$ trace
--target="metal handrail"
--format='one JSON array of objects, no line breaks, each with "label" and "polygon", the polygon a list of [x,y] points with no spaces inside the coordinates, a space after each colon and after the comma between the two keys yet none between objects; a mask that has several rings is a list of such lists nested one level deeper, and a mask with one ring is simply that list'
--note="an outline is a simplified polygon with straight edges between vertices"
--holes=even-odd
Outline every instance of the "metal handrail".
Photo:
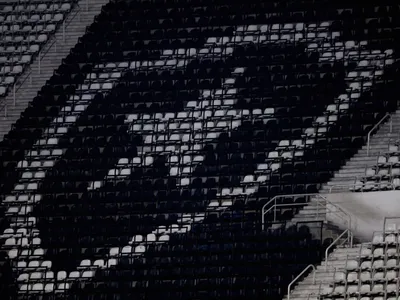
[{"label": "metal handrail", "polygon": [[[262,227],[264,231],[265,227],[265,215],[273,209],[279,206],[287,206],[289,205],[281,204],[277,204],[276,201],[279,198],[289,197],[302,196],[317,196],[320,198],[315,198],[316,201],[318,206],[321,205],[321,201],[325,201],[325,208],[328,212],[335,213],[327,207],[327,203],[334,207],[348,219],[347,222],[347,228],[351,228],[352,224],[351,215],[349,214],[340,207],[337,205],[327,200],[328,199],[320,194],[295,194],[289,195],[291,194],[287,195],[278,195],[269,200],[266,204],[263,205],[261,212],[262,216],[261,217]],[[270,206],[266,211],[264,211],[265,207],[270,204],[271,204],[271,208]],[[341,216],[337,214],[335,214],[339,217],[344,220],[346,219]],[[298,204],[294,203],[293,202],[292,206],[296,206]],[[276,217],[275,212],[274,211],[274,221]],[[305,205],[308,203],[302,203]],[[274,202],[274,204],[270,203]],[[317,213],[318,215],[318,211],[317,209]]]},{"label": "metal handrail", "polygon": [[[320,194],[316,193],[312,193],[310,194],[291,194],[281,195],[277,195],[272,198],[266,203],[262,206],[262,211],[264,210],[266,206],[270,204],[272,202],[277,200],[275,199],[287,197],[306,196],[320,196],[320,197],[325,199],[325,197]],[[267,213],[272,207],[266,211],[263,213]]]},{"label": "metal handrail", "polygon": [[390,125],[389,123],[390,129],[389,128],[391,134],[392,132],[392,127],[393,129],[392,121],[392,117],[390,113],[388,113],[383,117],[382,117],[374,127],[368,132],[367,139],[367,156],[369,156],[370,146],[370,138],[373,131],[383,122],[388,118],[390,119]]},{"label": "metal handrail", "polygon": [[354,187],[356,183],[357,179],[356,175],[355,177],[355,180],[353,184],[339,185],[334,185],[330,186],[329,190],[329,194],[333,193],[332,192],[332,189],[340,187]]},{"label": "metal handrail", "polygon": [[348,236],[347,239],[350,239],[350,246],[352,246],[353,242],[353,236],[350,230],[348,229],[347,229],[341,234],[326,248],[325,253],[325,270],[327,270],[328,264],[328,260],[329,250],[344,236],[347,232]]},{"label": "metal handrail", "polygon": [[315,283],[316,269],[314,265],[310,264],[294,279],[292,281],[288,286],[287,291],[287,300],[290,300],[290,289],[293,283],[295,283],[308,269],[312,268],[314,272],[313,277],[313,284]]},{"label": "metal handrail", "polygon": [[[337,187],[351,187],[356,185],[354,184],[350,184],[352,185],[335,185],[330,188],[329,193],[330,194],[332,194],[332,188]],[[388,190],[393,190],[395,189],[395,185],[393,183],[389,183],[387,184],[389,188]],[[363,191],[359,191],[362,193],[363,193]],[[343,192],[338,192],[341,193]]]},{"label": "metal handrail", "polygon": [[[17,87],[17,83],[14,83],[13,88],[13,101],[14,107],[16,104],[16,94],[28,78],[31,78],[32,72],[32,67],[33,63],[28,66],[26,70],[22,76],[22,80],[15,81],[19,83]],[[51,38],[44,46],[46,49],[42,55],[40,50],[37,56],[38,60],[38,71],[40,75],[40,65],[41,61],[50,50],[55,43],[57,48],[57,43],[56,32]],[[77,9],[72,16],[70,15],[67,16],[68,20],[64,20],[62,26],[65,33],[65,29],[70,25],[77,15],[81,13],[81,8],[77,2],[75,8]],[[5,111],[5,117],[7,117],[7,101],[2,102],[4,103],[0,103],[0,111],[4,109]],[[64,41],[65,43],[65,36]]]},{"label": "metal handrail", "polygon": [[[279,198],[290,197],[303,196],[301,197],[308,196],[318,196],[326,200],[326,198],[320,194],[317,194],[313,193],[311,194],[293,194],[281,195],[277,195],[272,198],[266,203],[263,205],[261,211],[262,215],[261,217],[262,227],[264,230],[265,222],[265,214],[267,213],[277,205],[276,200]],[[264,210],[266,207],[267,206],[273,202],[275,202],[270,208],[265,211]]]}]

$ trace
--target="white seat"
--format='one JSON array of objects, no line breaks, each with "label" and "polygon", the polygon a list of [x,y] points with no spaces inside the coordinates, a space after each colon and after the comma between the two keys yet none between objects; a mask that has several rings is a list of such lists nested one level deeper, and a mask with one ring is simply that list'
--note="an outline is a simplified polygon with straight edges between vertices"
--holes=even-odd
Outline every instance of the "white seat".
[{"label": "white seat", "polygon": [[349,272],[347,276],[347,281],[350,282],[356,282],[358,279],[358,273],[354,272]]},{"label": "white seat", "polygon": [[84,278],[90,278],[94,277],[94,273],[95,274],[93,270],[87,270],[83,272],[81,277]]},{"label": "white seat", "polygon": [[366,270],[370,270],[372,267],[372,262],[369,260],[365,261],[363,261],[360,266],[361,269]]},{"label": "white seat", "polygon": [[30,274],[30,279],[33,280],[38,280],[42,278],[42,273],[40,272],[34,272]]},{"label": "white seat", "polygon": [[23,284],[22,286],[21,284],[20,291],[25,292],[27,292],[31,290],[32,288],[32,286],[27,284]]},{"label": "white seat", "polygon": [[146,250],[145,246],[143,245],[138,245],[140,246],[136,246],[134,251],[136,254],[140,254],[145,252]]},{"label": "white seat", "polygon": [[372,243],[375,245],[381,244],[385,241],[384,240],[383,234],[379,233],[374,235]]},{"label": "white seat", "polygon": [[346,274],[343,272],[336,272],[335,275],[334,280],[337,281],[345,281],[346,279]]},{"label": "white seat", "polygon": [[132,253],[132,247],[130,246],[124,246],[122,249],[121,254],[128,254]]},{"label": "white seat", "polygon": [[35,260],[34,261],[30,261],[28,264],[28,268],[30,268],[34,269],[39,267],[40,266],[40,262]]},{"label": "white seat", "polygon": [[397,235],[393,234],[388,234],[390,235],[385,236],[385,243],[390,244],[396,244],[397,242]]},{"label": "white seat", "polygon": [[117,260],[114,258],[110,258],[112,259],[107,260],[106,266],[109,268],[113,266],[117,265]]},{"label": "white seat", "polygon": [[93,267],[94,266],[101,268],[104,268],[105,266],[105,261],[103,259],[99,259],[97,260],[93,263]]},{"label": "white seat", "polygon": [[117,247],[113,247],[115,248],[111,248],[109,252],[109,255],[113,257],[114,256],[118,256],[119,254],[119,250],[121,250]]},{"label": "white seat", "polygon": [[376,272],[373,277],[373,278],[375,281],[379,280],[383,280],[385,277],[383,272]]},{"label": "white seat", "polygon": [[58,281],[62,281],[66,279],[67,277],[67,273],[64,271],[59,271],[57,274],[57,279]]},{"label": "white seat", "polygon": [[44,288],[45,292],[48,293],[52,292],[54,291],[54,287],[55,287],[54,283],[47,283]]},{"label": "white seat", "polygon": [[80,278],[80,272],[78,271],[71,271],[68,278],[73,279]]},{"label": "white seat", "polygon": [[81,267],[83,268],[87,268],[91,266],[91,261],[89,259],[85,259],[81,261],[80,266]]},{"label": "white seat", "polygon": [[60,283],[59,285],[58,283],[57,289],[61,291],[68,290],[69,290],[70,286],[70,284],[68,283]]},{"label": "white seat", "polygon": [[370,281],[371,279],[371,273],[368,271],[363,271],[360,275],[360,280],[363,281]]},{"label": "white seat", "polygon": [[23,273],[19,275],[17,279],[18,282],[28,281],[29,277],[29,274],[27,273]]},{"label": "white seat", "polygon": [[346,269],[349,270],[353,270],[359,267],[358,261],[354,260],[350,260],[348,261],[347,261],[346,265]]},{"label": "white seat", "polygon": [[[347,288],[347,294],[356,294],[358,291],[358,285],[348,285]],[[340,293],[343,294],[345,293]]]},{"label": "white seat", "polygon": [[149,242],[153,242],[157,241],[156,235],[152,233],[150,235],[149,233],[146,237],[146,241]]},{"label": "white seat", "polygon": [[361,285],[361,286],[359,290],[360,294],[369,294],[371,292],[371,288],[370,284],[365,284]]},{"label": "white seat", "polygon": [[397,260],[395,259],[389,259],[388,261],[387,259],[386,266],[386,267],[391,268],[393,268],[398,267]]},{"label": "white seat", "polygon": [[346,294],[345,293],[345,286],[341,285],[338,285],[337,287],[336,285],[333,291],[333,294],[338,295]]}]

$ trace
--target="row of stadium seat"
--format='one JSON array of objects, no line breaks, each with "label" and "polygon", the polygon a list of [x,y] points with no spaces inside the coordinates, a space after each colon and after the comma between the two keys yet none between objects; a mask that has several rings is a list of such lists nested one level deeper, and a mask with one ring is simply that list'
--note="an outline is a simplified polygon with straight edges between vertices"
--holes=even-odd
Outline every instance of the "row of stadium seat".
[{"label": "row of stadium seat", "polygon": [[14,3],[2,3],[0,7],[0,99],[6,95],[10,87],[15,83],[18,76],[21,75],[46,42],[51,38],[57,28],[63,21],[74,5],[74,1],[45,1],[37,3],[28,1],[25,3],[18,2]]},{"label": "row of stadium seat", "polygon": [[[257,211],[262,204],[259,198],[266,199],[281,193],[316,192],[365,141],[366,132],[384,115],[397,108],[394,38],[385,32],[387,28],[396,28],[395,17],[399,6],[383,1],[377,9],[370,4],[343,10],[344,3],[318,2],[309,10],[310,0],[295,4],[253,1],[237,4],[220,1],[154,1],[110,2],[24,112],[1,145],[0,191],[4,198],[6,220],[2,242],[14,265],[21,299],[35,293],[51,295],[55,292],[70,293],[80,299],[105,299],[112,294],[117,298],[142,297],[147,299],[172,298],[235,298],[282,297],[290,281],[308,264],[318,261],[325,246],[322,240],[315,241],[307,229],[268,233],[261,231]],[[167,264],[183,266],[172,271]],[[289,219],[293,214],[282,214],[281,219]],[[216,202],[221,197],[227,201]]]},{"label": "row of stadium seat", "polygon": [[376,297],[373,299],[385,299],[396,300],[399,296],[399,282],[398,278],[399,266],[398,254],[399,238],[399,231],[388,231],[384,233],[375,232],[371,243],[361,245],[359,256],[357,260],[350,260],[346,262],[345,269],[335,273],[333,284],[322,292],[322,299],[333,299],[343,297],[347,294],[347,297],[361,297],[361,299],[372,299],[368,297]]}]

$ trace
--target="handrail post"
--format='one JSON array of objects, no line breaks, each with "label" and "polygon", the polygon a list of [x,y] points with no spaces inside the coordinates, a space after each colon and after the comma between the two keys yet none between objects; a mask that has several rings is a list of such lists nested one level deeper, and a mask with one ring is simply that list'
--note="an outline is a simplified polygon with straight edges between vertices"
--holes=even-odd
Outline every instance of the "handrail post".
[{"label": "handrail post", "polygon": [[262,221],[262,229],[265,230],[265,224],[264,226],[265,219],[264,212],[262,209],[261,223]]},{"label": "handrail post", "polygon": [[388,132],[392,133],[393,127],[393,119],[394,118],[390,117],[389,129],[390,131]]},{"label": "handrail post", "polygon": [[296,282],[308,269],[312,268],[314,272],[313,277],[313,284],[315,284],[316,269],[314,265],[310,264],[294,279],[292,281],[288,286],[287,291],[287,300],[290,300],[290,291],[292,284]]},{"label": "handrail post", "polygon": [[85,5],[86,3],[86,11],[88,11],[89,7],[89,0],[86,0]]},{"label": "handrail post", "polygon": [[6,119],[7,117],[7,103],[5,103],[4,116]]}]

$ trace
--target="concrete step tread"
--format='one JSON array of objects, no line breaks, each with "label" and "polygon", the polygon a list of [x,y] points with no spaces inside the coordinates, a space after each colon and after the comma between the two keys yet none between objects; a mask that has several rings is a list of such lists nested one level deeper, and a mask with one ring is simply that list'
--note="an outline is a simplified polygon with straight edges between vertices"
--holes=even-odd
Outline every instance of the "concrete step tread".
[{"label": "concrete step tread", "polygon": [[[347,184],[349,184],[348,180],[351,179],[354,181],[356,178],[356,176],[344,176],[340,177],[334,177],[330,180],[336,182],[335,184],[336,186],[337,182],[347,182]],[[331,185],[333,184],[329,184],[329,183],[328,181],[328,185]]]},{"label": "concrete step tread", "polygon": [[318,206],[311,206],[311,208],[303,210],[303,209],[298,212],[294,217],[297,217],[295,216],[300,215],[305,216],[303,215],[318,214],[324,215],[328,212],[327,210],[325,205],[325,207],[321,205],[322,206],[316,207]]},{"label": "concrete step tread", "polygon": [[323,205],[326,205],[322,203],[318,204],[318,202],[310,202],[309,204],[303,207],[301,211],[304,210],[314,211],[315,210],[321,211],[322,210],[326,210],[325,206]]},{"label": "concrete step tread", "polygon": [[[291,300],[318,300],[318,297],[316,296],[311,295],[309,296],[301,295],[303,296],[298,296],[290,297]],[[282,299],[284,300],[288,298],[286,297],[284,298]]]}]

